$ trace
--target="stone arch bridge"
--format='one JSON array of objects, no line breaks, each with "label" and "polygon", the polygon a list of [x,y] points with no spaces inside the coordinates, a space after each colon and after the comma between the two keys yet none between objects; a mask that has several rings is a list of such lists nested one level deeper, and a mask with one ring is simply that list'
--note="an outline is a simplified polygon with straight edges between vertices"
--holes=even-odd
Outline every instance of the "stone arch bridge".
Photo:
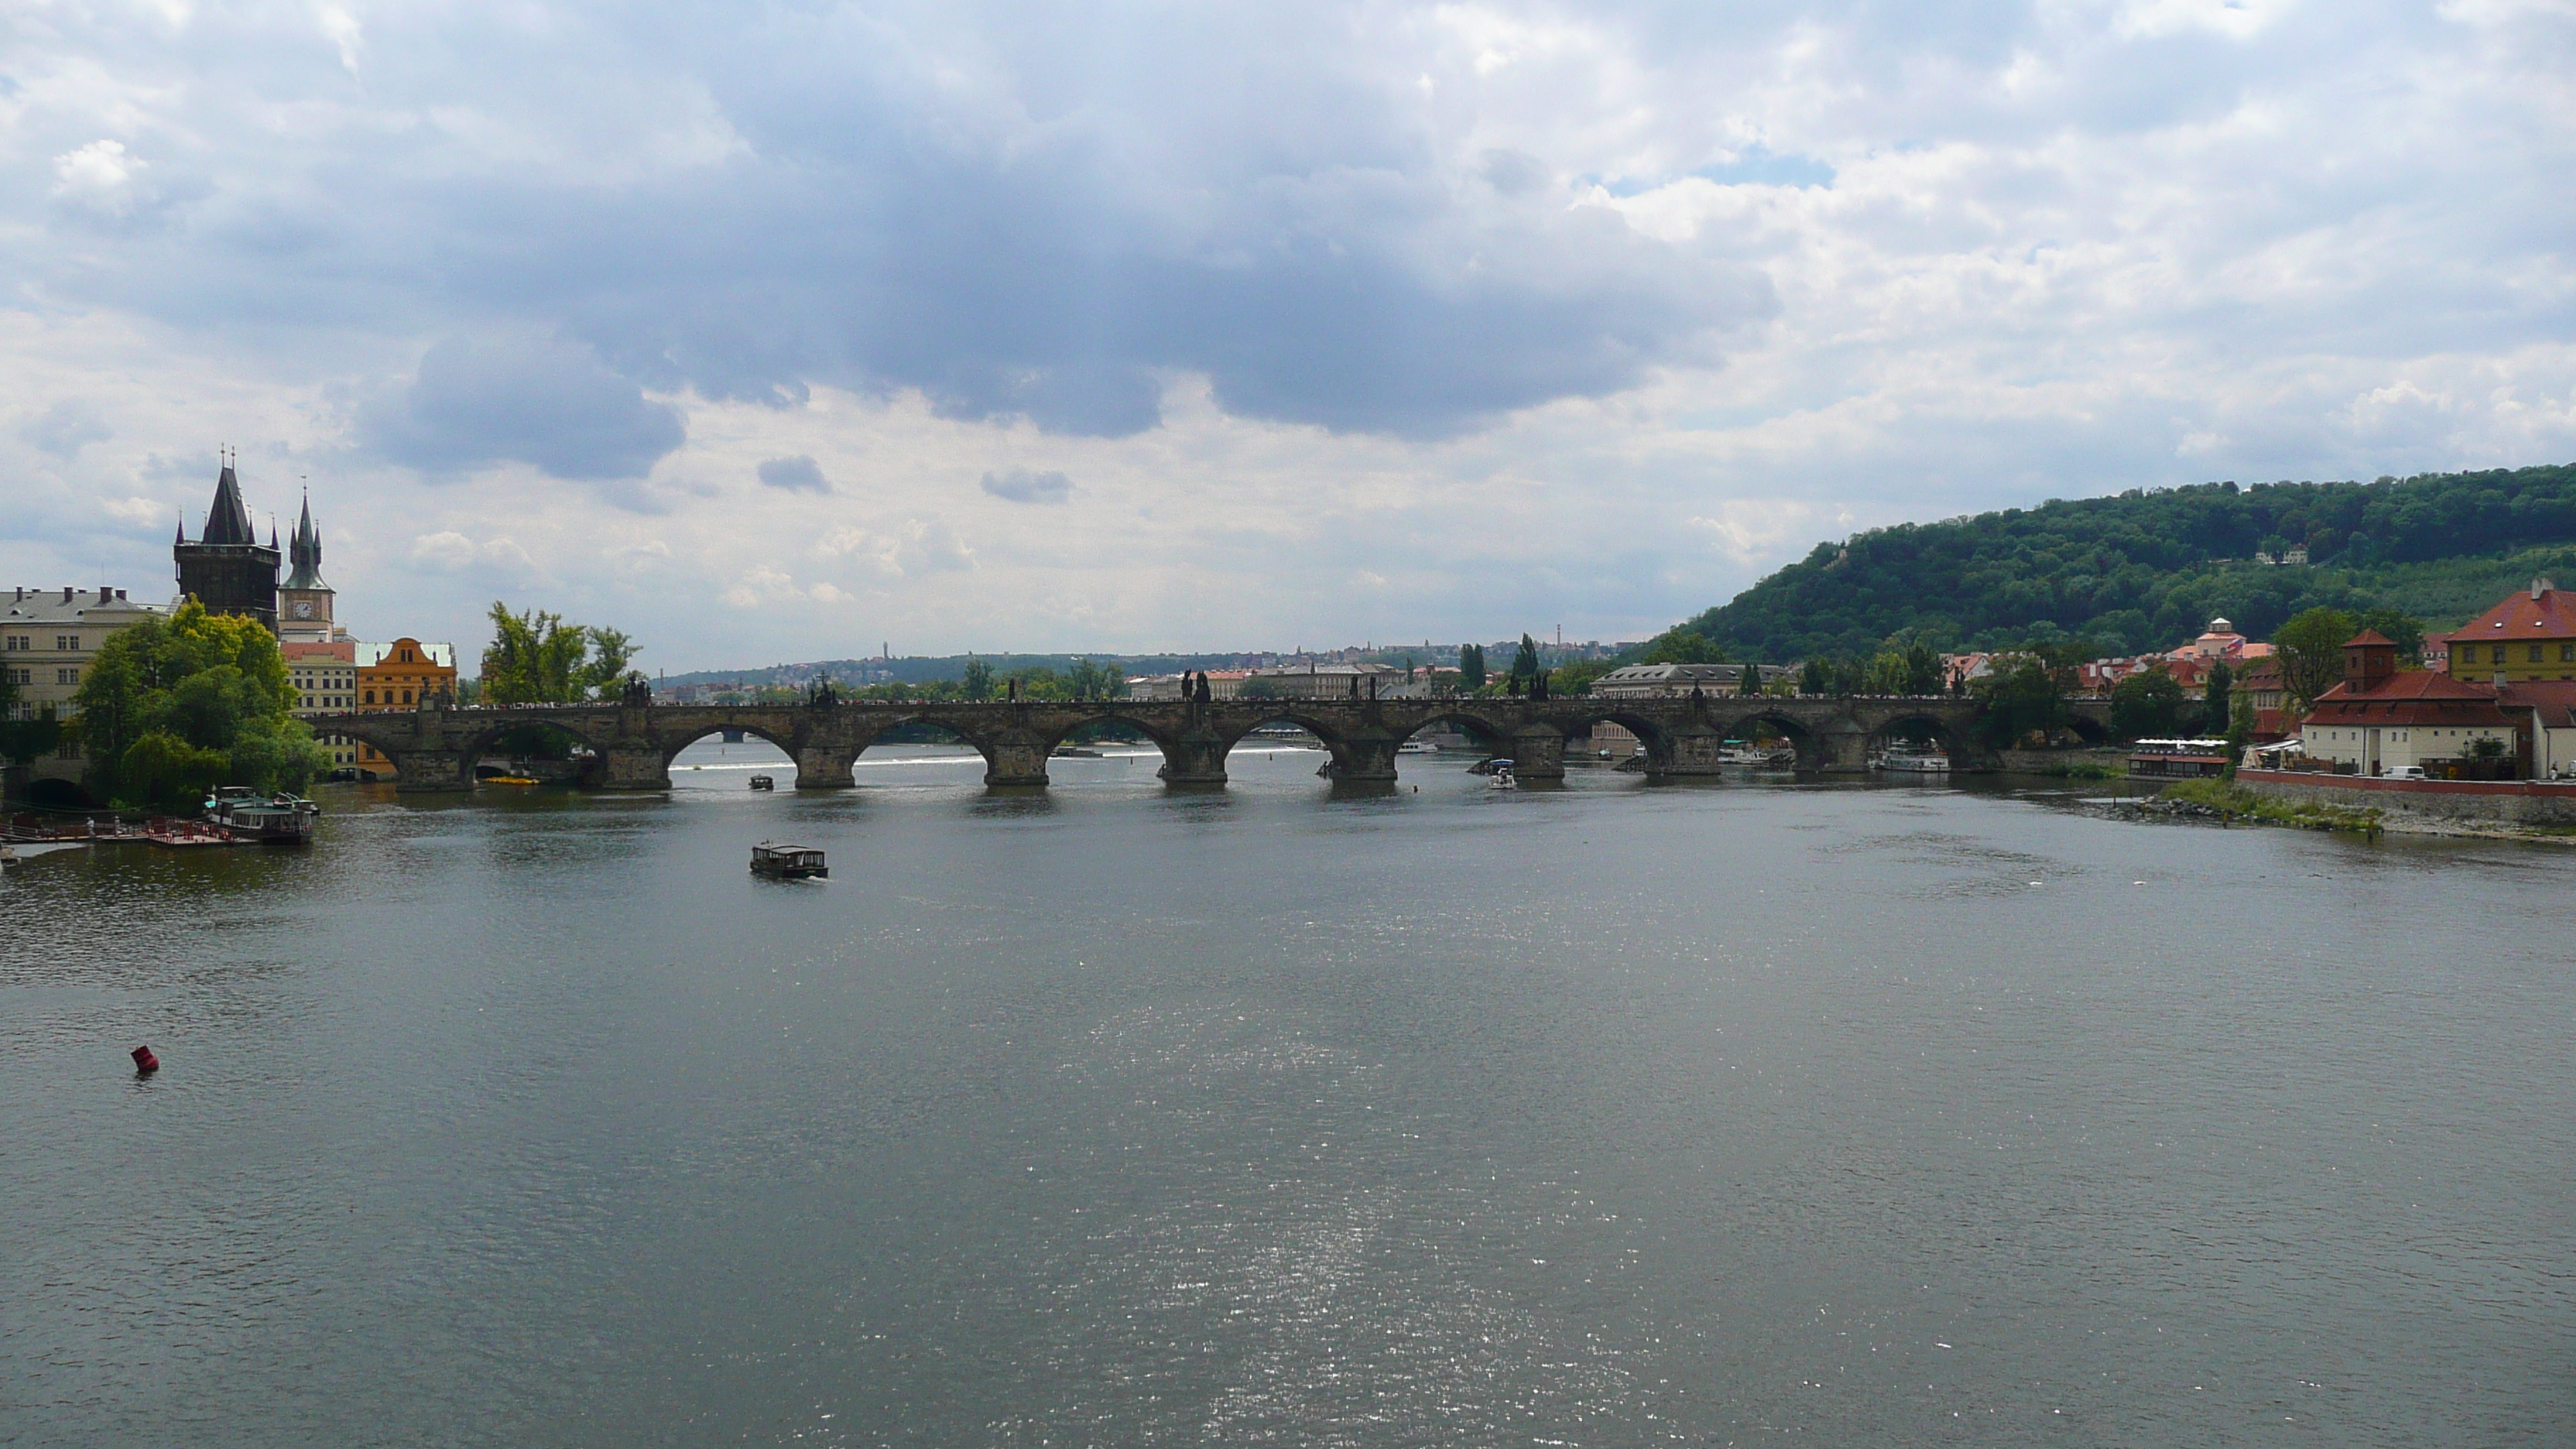
[{"label": "stone arch bridge", "polygon": [[[1257,727],[1285,722],[1312,732],[1331,755],[1331,777],[1346,782],[1393,782],[1401,743],[1423,730],[1453,726],[1493,753],[1512,757],[1523,780],[1562,778],[1568,741],[1604,720],[1626,727],[1642,741],[1649,777],[1716,776],[1721,743],[1763,723],[1794,742],[1801,770],[1861,772],[1872,740],[1898,730],[1938,739],[1961,769],[1993,768],[1997,761],[1975,738],[1980,704],[1950,697],[1755,698],[1751,697],[1365,700],[858,702],[696,707],[641,703],[455,708],[427,701],[415,710],[318,715],[308,720],[317,731],[363,740],[394,762],[402,791],[473,789],[476,762],[504,731],[537,724],[561,729],[591,748],[599,760],[584,783],[600,789],[668,790],[671,760],[687,745],[718,732],[738,730],[776,744],[796,762],[798,789],[850,788],[854,761],[873,742],[900,726],[937,726],[982,754],[988,786],[1043,786],[1050,751],[1084,726],[1111,722],[1151,738],[1165,756],[1160,777],[1173,784],[1222,784],[1228,751]],[[2077,704],[2080,722],[2099,727],[2100,706]]]}]

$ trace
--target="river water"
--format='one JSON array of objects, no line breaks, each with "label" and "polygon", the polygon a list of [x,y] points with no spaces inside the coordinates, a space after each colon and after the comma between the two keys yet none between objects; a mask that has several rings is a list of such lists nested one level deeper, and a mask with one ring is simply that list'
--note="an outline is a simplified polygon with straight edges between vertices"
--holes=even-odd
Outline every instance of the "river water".
[{"label": "river water", "polygon": [[[428,804],[343,786],[309,852],[69,851],[12,873],[0,963],[0,1443],[38,1445],[1751,1445],[2543,1445],[2576,1439],[2576,855],[2536,847],[2105,822],[2043,789],[1736,783],[1676,789],[1580,770],[1563,790],[1494,791],[1450,759],[1407,758],[1400,794],[1333,799],[1305,751],[1239,752],[1222,793],[1167,793],[1148,754],[1059,761],[1045,796],[988,796],[976,762],[935,746],[870,752],[855,792],[809,797],[743,788],[763,748],[704,744],[684,755],[667,799],[497,794]],[[826,847],[830,882],[763,883],[744,868],[763,837]],[[148,1040],[166,1068],[138,1082],[124,1053]]]}]

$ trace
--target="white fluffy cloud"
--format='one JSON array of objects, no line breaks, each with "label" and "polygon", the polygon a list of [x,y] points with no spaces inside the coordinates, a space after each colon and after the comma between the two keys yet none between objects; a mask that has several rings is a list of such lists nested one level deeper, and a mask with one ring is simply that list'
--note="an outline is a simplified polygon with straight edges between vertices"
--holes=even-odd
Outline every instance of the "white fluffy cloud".
[{"label": "white fluffy cloud", "polygon": [[2149,0],[2096,4],[1296,4],[1145,13],[1107,5],[835,4],[724,11],[674,6],[171,8],[102,3],[33,9],[0,34],[1,465],[28,499],[0,525],[0,556],[30,584],[110,562],[123,579],[166,578],[168,518],[201,515],[217,444],[237,445],[255,508],[288,516],[308,481],[347,615],[362,629],[474,639],[492,593],[629,628],[667,668],[897,649],[1244,646],[1534,631],[1635,638],[1852,526],[2184,479],[2354,476],[2576,457],[2576,293],[2562,256],[2576,217],[2576,31],[2562,5]]}]

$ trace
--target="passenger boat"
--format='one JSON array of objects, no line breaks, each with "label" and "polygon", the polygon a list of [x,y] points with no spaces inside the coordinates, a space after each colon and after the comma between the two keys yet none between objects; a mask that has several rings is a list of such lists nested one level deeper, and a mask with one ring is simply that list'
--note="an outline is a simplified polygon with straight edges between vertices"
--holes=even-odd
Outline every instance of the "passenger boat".
[{"label": "passenger boat", "polygon": [[1436,747],[1428,741],[1420,738],[1409,738],[1397,746],[1396,753],[1400,755],[1436,753]]},{"label": "passenger boat", "polygon": [[1951,768],[1949,759],[1939,749],[1914,746],[1898,746],[1885,751],[1874,763],[1875,768],[1893,773],[1946,774]]},{"label": "passenger boat", "polygon": [[754,774],[749,779],[749,788],[754,791],[774,791],[775,785],[774,778],[766,774]]},{"label": "passenger boat", "polygon": [[755,874],[782,879],[828,878],[825,851],[816,848],[763,842],[753,848],[749,868]]},{"label": "passenger boat", "polygon": [[516,775],[498,775],[484,778],[480,783],[492,785],[531,787],[538,785],[539,781],[532,777]]},{"label": "passenger boat", "polygon": [[275,844],[305,844],[311,839],[319,812],[317,803],[289,794],[262,797],[248,787],[233,786],[220,788],[205,804],[203,820],[226,828],[234,837]]}]

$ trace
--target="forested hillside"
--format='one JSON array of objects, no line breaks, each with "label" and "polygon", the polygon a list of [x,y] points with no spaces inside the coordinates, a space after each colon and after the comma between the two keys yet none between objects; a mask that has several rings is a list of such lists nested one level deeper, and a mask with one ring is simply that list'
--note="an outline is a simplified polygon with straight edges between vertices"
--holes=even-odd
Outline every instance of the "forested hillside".
[{"label": "forested hillside", "polygon": [[[2576,574],[2576,465],[2353,482],[2195,485],[1888,528],[1829,543],[1685,625],[1735,657],[1782,661],[1837,654],[1866,655],[1903,632],[1939,648],[1983,648],[2081,635],[2111,653],[2171,648],[2221,614],[2258,639],[2308,606],[2396,607],[2443,628],[2464,621],[2537,573]],[[2256,564],[2257,551],[2277,556],[2294,544],[2307,547],[2307,566]]]}]

